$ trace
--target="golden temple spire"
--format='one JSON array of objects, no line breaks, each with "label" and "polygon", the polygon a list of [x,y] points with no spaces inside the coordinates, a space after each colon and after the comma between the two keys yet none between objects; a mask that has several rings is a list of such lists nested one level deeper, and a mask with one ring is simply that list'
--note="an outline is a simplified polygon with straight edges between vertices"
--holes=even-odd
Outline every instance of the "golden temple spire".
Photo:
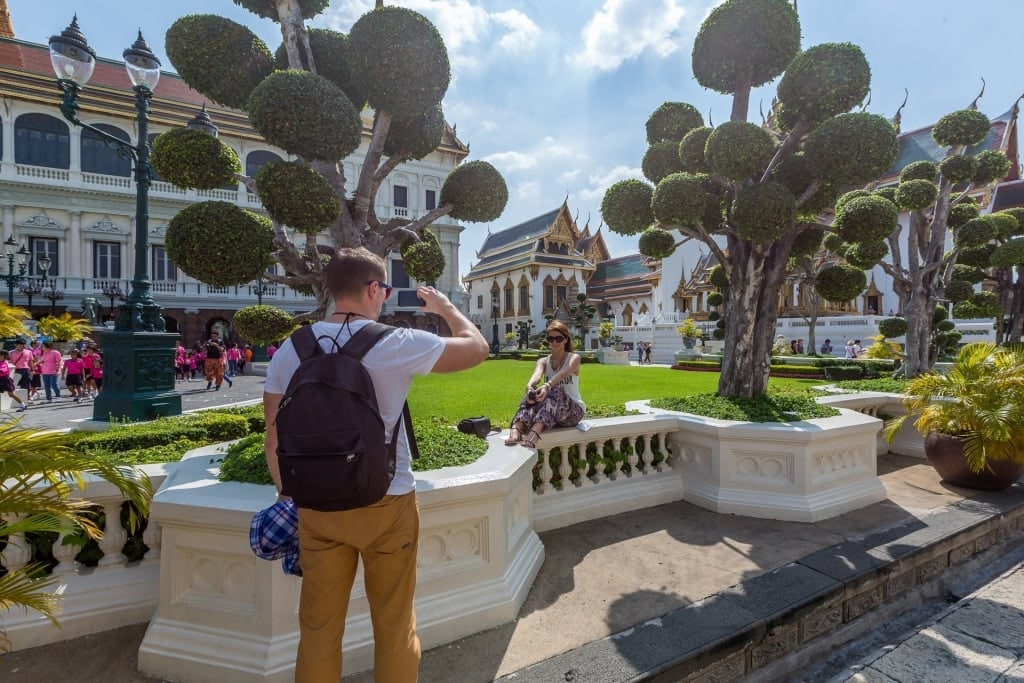
[{"label": "golden temple spire", "polygon": [[15,37],[14,32],[9,13],[7,0],[0,0],[0,37],[12,39]]}]

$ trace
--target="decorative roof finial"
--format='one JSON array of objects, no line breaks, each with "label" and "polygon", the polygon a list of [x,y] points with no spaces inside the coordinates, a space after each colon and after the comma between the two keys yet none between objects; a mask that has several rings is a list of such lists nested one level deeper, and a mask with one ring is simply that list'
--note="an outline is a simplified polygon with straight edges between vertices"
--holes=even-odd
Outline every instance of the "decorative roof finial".
[{"label": "decorative roof finial", "polygon": [[981,90],[968,108],[972,110],[977,110],[977,104],[979,99],[983,96],[985,89],[986,83],[984,78],[981,78],[982,84]]}]

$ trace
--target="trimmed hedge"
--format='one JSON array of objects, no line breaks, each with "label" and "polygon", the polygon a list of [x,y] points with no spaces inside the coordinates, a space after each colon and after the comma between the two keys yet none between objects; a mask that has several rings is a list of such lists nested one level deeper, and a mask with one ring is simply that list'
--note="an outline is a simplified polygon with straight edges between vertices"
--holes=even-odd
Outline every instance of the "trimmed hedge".
[{"label": "trimmed hedge", "polygon": [[860,380],[864,374],[861,367],[845,365],[847,366],[831,366],[824,368],[825,379],[839,381]]}]

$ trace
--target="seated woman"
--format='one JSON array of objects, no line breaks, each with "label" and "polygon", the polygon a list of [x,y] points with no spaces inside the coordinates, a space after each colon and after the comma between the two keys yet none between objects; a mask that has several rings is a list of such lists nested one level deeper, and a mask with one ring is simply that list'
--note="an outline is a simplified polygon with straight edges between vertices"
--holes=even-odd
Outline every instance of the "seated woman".
[{"label": "seated woman", "polygon": [[[526,393],[513,420],[509,436],[505,441],[506,445],[520,444],[528,448],[535,448],[543,430],[555,427],[572,427],[578,424],[583,417],[586,407],[580,396],[579,387],[580,356],[572,351],[572,339],[568,327],[560,321],[553,321],[548,325],[546,339],[552,351],[549,356],[539,359],[528,383]],[[537,386],[543,376],[545,382]]]}]

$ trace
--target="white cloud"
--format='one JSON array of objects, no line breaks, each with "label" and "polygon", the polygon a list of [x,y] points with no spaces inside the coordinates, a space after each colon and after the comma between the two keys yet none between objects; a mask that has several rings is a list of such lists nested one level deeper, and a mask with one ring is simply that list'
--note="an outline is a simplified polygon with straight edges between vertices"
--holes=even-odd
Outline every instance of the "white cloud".
[{"label": "white cloud", "polygon": [[533,168],[537,163],[537,158],[535,155],[514,151],[492,153],[482,159],[492,164],[502,172],[510,172],[526,170]]},{"label": "white cloud", "polygon": [[516,192],[517,199],[524,201],[528,201],[536,198],[540,196],[540,183],[536,181],[526,181],[518,184]]},{"label": "white cloud", "polygon": [[579,191],[579,197],[583,202],[600,201],[609,187],[613,184],[621,180],[634,178],[643,180],[644,176],[640,168],[619,165],[604,173],[592,173],[588,178],[589,187]]},{"label": "white cloud", "polygon": [[577,168],[570,171],[566,171],[559,174],[557,179],[559,183],[563,185],[567,185],[573,183],[579,175],[581,171]]},{"label": "white cloud", "polygon": [[606,0],[602,7],[583,28],[582,35],[583,48],[569,58],[570,62],[586,69],[596,69],[602,71],[612,71],[627,60],[636,58],[648,50],[661,57],[670,55],[680,48],[678,31],[686,11],[679,0]]},{"label": "white cloud", "polygon": [[497,42],[502,48],[510,52],[522,52],[532,50],[538,43],[541,31],[535,22],[523,13],[517,10],[509,10],[491,15],[493,20],[497,23],[508,28],[509,32]]}]

